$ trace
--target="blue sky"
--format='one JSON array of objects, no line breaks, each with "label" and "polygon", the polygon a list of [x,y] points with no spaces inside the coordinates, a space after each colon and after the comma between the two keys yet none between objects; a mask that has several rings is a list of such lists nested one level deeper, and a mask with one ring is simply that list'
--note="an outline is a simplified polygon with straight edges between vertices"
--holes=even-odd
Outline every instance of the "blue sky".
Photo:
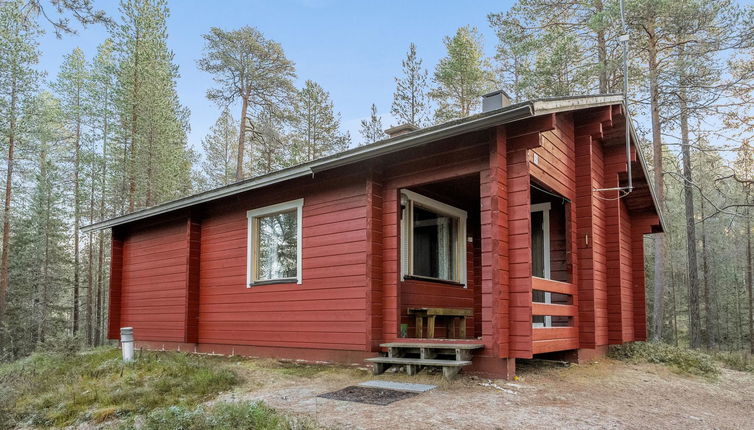
[{"label": "blue sky", "polygon": [[[201,149],[201,140],[219,115],[219,109],[205,97],[206,89],[212,86],[211,76],[196,68],[196,60],[201,56],[203,45],[202,35],[214,26],[226,29],[234,29],[246,25],[257,27],[269,38],[281,43],[287,55],[296,65],[299,88],[307,78],[319,83],[331,94],[336,110],[342,114],[342,127],[351,132],[354,143],[360,140],[358,133],[360,120],[368,116],[371,103],[376,103],[385,127],[392,125],[389,114],[394,82],[410,42],[416,43],[418,51],[430,73],[439,59],[445,54],[442,39],[464,25],[476,25],[483,36],[487,55],[494,56],[496,37],[487,22],[487,13],[507,10],[512,2],[487,0],[467,1],[404,1],[286,0],[275,1],[205,0],[171,0],[168,26],[170,47],[174,52],[181,76],[178,85],[180,100],[191,109],[191,131],[188,143],[197,149]],[[50,30],[40,41],[41,56],[40,67],[48,72],[48,79],[54,79],[64,54],[80,46],[90,59],[96,51],[96,47],[108,34],[102,26],[91,26],[80,30],[78,35],[66,35],[59,41]],[[95,5],[117,19],[117,0],[94,0]]]}]

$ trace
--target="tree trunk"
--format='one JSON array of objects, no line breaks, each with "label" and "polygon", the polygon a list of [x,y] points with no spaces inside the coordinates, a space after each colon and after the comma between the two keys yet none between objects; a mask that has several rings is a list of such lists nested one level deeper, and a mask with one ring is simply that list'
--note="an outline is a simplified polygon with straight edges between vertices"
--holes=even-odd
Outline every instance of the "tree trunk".
[{"label": "tree trunk", "polygon": [[11,84],[11,102],[9,107],[8,148],[6,163],[6,177],[2,234],[2,244],[0,250],[0,348],[5,349],[5,317],[7,306],[7,296],[9,285],[9,271],[10,227],[12,192],[12,184],[14,164],[14,155],[16,140],[17,125],[16,113],[18,100],[17,89],[17,83],[14,78]]},{"label": "tree trunk", "polygon": [[42,290],[40,319],[37,332],[37,343],[44,343],[46,336],[46,329],[49,307],[49,269],[50,259],[49,252],[50,248],[51,214],[51,203],[52,195],[51,184],[47,176],[46,161],[46,152],[44,147],[41,152],[40,161],[40,175],[45,184],[46,191],[45,194],[45,213],[44,250],[44,256],[42,268],[42,279],[41,286]]},{"label": "tree trunk", "polygon": [[242,94],[242,103],[239,133],[236,166],[236,181],[242,181],[244,178],[244,173],[243,169],[244,163],[244,157],[245,141],[248,104],[248,94]]},{"label": "tree trunk", "polygon": [[[654,32],[654,25],[650,24],[648,31],[650,35],[648,45],[648,61],[651,113],[654,185],[658,202],[662,207],[664,199],[662,148],[661,126],[659,110],[659,92],[657,56],[657,42]],[[664,316],[665,262],[665,238],[664,233],[654,234],[654,294],[652,339],[656,341],[662,341]]]},{"label": "tree trunk", "polygon": [[[747,207],[746,228],[747,245],[746,256],[747,259],[746,268],[748,299],[748,316],[749,336],[750,352],[754,355],[754,315],[753,278],[752,243],[752,236],[751,219],[749,207]],[[748,204],[749,189],[749,185],[747,185],[747,202]]]},{"label": "tree trunk", "polygon": [[705,317],[707,336],[707,348],[712,349],[716,347],[716,336],[715,327],[717,322],[716,311],[714,307],[713,294],[710,290],[712,285],[710,281],[709,260],[708,249],[707,244],[705,210],[704,198],[700,198],[702,222],[702,264],[704,288]]},{"label": "tree trunk", "polygon": [[[94,345],[94,302],[94,240],[94,236],[91,230],[88,234],[87,248],[88,252],[87,271],[87,305],[86,307],[87,341],[89,345]],[[92,175],[90,182],[89,211],[89,223],[94,222],[94,208],[95,186],[94,175]],[[94,160],[97,159],[93,157],[92,166],[92,172],[94,172]]]},{"label": "tree trunk", "polygon": [[690,342],[692,348],[701,348],[701,327],[698,265],[696,243],[696,235],[695,214],[693,196],[693,184],[689,137],[688,120],[688,111],[685,91],[681,88],[679,99],[682,157],[684,186],[683,187],[684,192],[687,244],[687,264],[689,279],[688,290]]},{"label": "tree trunk", "polygon": [[80,157],[81,120],[80,115],[77,118],[75,135],[74,162],[74,252],[74,269],[73,302],[73,323],[72,330],[74,335],[78,333],[79,328],[80,296],[80,248],[79,250],[80,242],[80,185],[79,181]]}]

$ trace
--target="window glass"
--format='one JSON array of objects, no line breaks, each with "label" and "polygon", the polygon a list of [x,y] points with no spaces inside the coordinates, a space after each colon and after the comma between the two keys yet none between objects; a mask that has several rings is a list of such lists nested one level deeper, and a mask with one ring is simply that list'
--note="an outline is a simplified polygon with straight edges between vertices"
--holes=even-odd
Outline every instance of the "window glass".
[{"label": "window glass", "polygon": [[413,212],[413,275],[446,280],[457,280],[456,248],[458,241],[458,218],[442,215],[415,205]]},{"label": "window glass", "polygon": [[289,211],[260,216],[255,218],[256,240],[256,267],[255,280],[271,280],[291,278],[297,278],[297,217],[296,210]]}]

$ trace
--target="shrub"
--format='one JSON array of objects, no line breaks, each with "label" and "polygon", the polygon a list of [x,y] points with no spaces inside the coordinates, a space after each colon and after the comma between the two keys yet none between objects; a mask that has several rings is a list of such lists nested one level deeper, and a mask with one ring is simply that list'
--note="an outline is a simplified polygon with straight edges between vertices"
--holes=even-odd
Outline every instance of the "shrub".
[{"label": "shrub", "polygon": [[701,352],[662,343],[650,342],[634,342],[611,347],[609,355],[614,358],[625,361],[653,363],[666,365],[678,373],[708,377],[713,378],[719,375],[720,371],[713,358]]},{"label": "shrub", "polygon": [[719,352],[715,354],[715,358],[719,361],[726,367],[735,370],[754,373],[754,358],[751,354],[741,351],[743,352]]},{"label": "shrub", "polygon": [[170,405],[193,406],[238,383],[238,376],[228,367],[226,359],[171,352],[143,352],[134,363],[122,364],[119,349],[100,348],[79,353],[37,353],[16,362],[0,366],[0,429],[21,423],[37,426],[63,426],[86,421],[102,421],[114,417],[125,417],[135,413],[143,413]]}]

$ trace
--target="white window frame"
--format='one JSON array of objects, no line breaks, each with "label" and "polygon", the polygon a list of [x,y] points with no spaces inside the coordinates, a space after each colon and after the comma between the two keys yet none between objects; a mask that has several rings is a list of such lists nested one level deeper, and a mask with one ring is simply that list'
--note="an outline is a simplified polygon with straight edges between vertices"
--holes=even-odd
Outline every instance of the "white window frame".
[{"label": "white window frame", "polygon": [[[463,210],[438,201],[406,189],[401,189],[401,204],[403,208],[401,215],[401,278],[412,277],[423,279],[457,283],[467,287],[467,263],[466,248],[467,244],[466,231],[467,212]],[[451,280],[413,275],[413,234],[412,230],[413,220],[413,208],[415,204],[434,212],[459,219],[457,236],[456,253],[458,280]]]},{"label": "white window frame", "polygon": [[[551,257],[550,252],[550,227],[549,216],[551,208],[551,202],[544,202],[546,203],[532,204],[530,212],[542,212],[543,216],[542,229],[543,227],[543,265],[544,279],[551,279],[551,274],[550,262]],[[552,317],[548,315],[544,317],[544,323],[532,323],[533,327],[538,328],[547,328],[552,327]],[[548,292],[544,292],[544,303],[548,304],[552,304],[552,293]]]},{"label": "white window frame", "polygon": [[247,288],[257,285],[262,285],[270,283],[280,283],[292,278],[286,278],[274,280],[254,280],[254,263],[257,251],[255,245],[256,241],[254,223],[254,219],[282,212],[287,212],[295,209],[297,222],[297,258],[296,275],[295,279],[297,284],[302,284],[302,211],[304,198],[290,201],[259,208],[247,211]]}]

